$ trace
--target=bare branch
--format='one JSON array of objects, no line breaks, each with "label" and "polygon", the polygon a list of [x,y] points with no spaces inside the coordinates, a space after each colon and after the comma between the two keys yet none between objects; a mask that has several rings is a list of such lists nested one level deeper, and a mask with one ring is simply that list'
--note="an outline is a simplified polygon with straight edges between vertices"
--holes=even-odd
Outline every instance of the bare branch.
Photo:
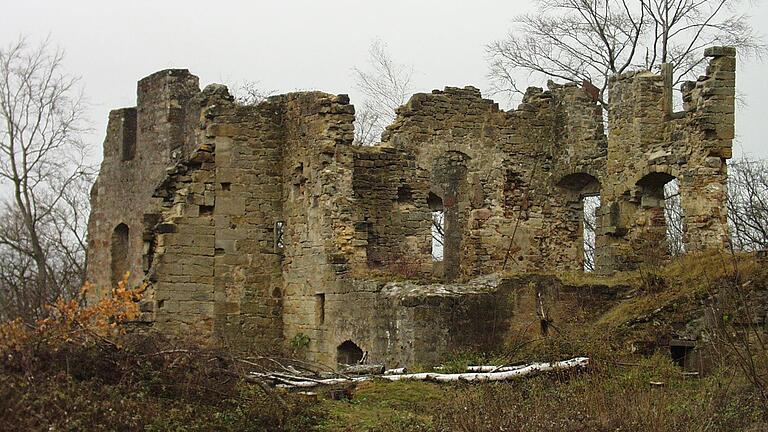
[{"label": "bare branch", "polygon": [[88,211],[88,193],[94,170],[86,164],[88,147],[79,137],[85,131],[83,95],[78,89],[79,78],[65,74],[62,67],[64,56],[63,50],[52,48],[48,39],[33,47],[22,38],[15,43],[0,49],[0,181],[10,186],[10,196],[3,201],[0,224],[0,294],[3,306],[0,315],[5,318],[19,316],[30,321],[46,313],[42,306],[60,296],[72,298],[83,283],[85,264],[85,221]]}]

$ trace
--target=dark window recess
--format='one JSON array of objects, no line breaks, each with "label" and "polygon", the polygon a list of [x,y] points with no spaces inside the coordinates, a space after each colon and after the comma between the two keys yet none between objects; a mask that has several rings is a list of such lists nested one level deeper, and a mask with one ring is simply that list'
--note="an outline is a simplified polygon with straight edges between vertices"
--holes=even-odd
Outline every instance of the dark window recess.
[{"label": "dark window recess", "polygon": [[274,246],[276,250],[280,250],[284,249],[285,245],[285,223],[282,221],[277,221],[274,225]]},{"label": "dark window recess", "polygon": [[214,206],[204,206],[204,205],[199,207],[199,214],[202,216],[208,216],[213,215],[214,211]]},{"label": "dark window recess", "polygon": [[324,324],[325,316],[325,293],[316,293],[315,296],[315,311],[316,321],[318,325]]},{"label": "dark window recess", "polygon": [[670,345],[670,354],[673,361],[680,367],[687,370],[689,363],[689,358],[693,351],[694,346],[680,345]]},{"label": "dark window recess", "polygon": [[136,151],[137,131],[137,124],[136,109],[132,108],[130,109],[125,109],[123,112],[120,137],[120,145],[121,161],[129,161],[134,159]]},{"label": "dark window recess", "polygon": [[399,187],[397,191],[396,201],[399,203],[408,203],[413,201],[413,196],[412,191],[409,185],[405,184]]},{"label": "dark window recess", "polygon": [[122,223],[117,225],[112,234],[110,251],[111,261],[112,285],[115,286],[123,279],[125,273],[130,270],[128,265],[129,249],[129,229],[127,225]]},{"label": "dark window recess", "polygon": [[230,191],[231,187],[231,183],[229,182],[222,182],[221,185],[221,190],[224,191]]},{"label": "dark window recess", "polygon": [[337,347],[337,363],[345,365],[351,365],[359,363],[363,357],[363,350],[353,342],[349,340],[345,341]]}]

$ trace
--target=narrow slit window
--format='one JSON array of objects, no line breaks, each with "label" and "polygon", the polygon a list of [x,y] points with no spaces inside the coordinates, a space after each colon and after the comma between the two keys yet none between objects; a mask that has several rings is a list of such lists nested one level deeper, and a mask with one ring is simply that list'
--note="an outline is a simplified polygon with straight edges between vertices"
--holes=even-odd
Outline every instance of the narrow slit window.
[{"label": "narrow slit window", "polygon": [[274,248],[277,250],[283,250],[285,246],[285,223],[282,221],[277,221],[274,225]]},{"label": "narrow slit window", "polygon": [[120,156],[122,161],[129,161],[134,159],[136,151],[137,129],[137,114],[135,109],[125,109],[120,128]]},{"label": "narrow slit window", "polygon": [[318,325],[324,324],[325,318],[325,293],[316,293],[315,296],[315,311],[316,321]]},{"label": "narrow slit window", "polygon": [[442,198],[431,192],[430,192],[427,198],[427,202],[428,206],[431,211],[431,227],[430,231],[431,235],[431,250],[433,262],[442,262],[444,257],[445,235],[445,209]]},{"label": "narrow slit window", "polygon": [[125,273],[130,270],[129,265],[129,229],[126,224],[120,223],[114,230],[111,239],[111,261],[112,285],[115,286],[123,279]]},{"label": "narrow slit window", "polygon": [[432,225],[431,229],[432,239],[432,256],[434,261],[443,261],[444,255],[445,229],[445,215],[443,210],[432,211]]}]

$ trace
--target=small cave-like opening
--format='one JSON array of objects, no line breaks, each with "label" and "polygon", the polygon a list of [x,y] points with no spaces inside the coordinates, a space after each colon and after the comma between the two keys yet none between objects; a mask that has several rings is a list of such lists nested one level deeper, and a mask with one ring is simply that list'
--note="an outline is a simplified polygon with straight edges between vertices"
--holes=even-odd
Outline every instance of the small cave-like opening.
[{"label": "small cave-like opening", "polygon": [[359,363],[363,357],[363,350],[356,344],[350,340],[346,340],[337,347],[337,363],[344,365],[353,365]]},{"label": "small cave-like opening", "polygon": [[690,362],[690,357],[692,354],[694,347],[690,345],[678,344],[672,344],[669,346],[670,352],[670,356],[674,363],[683,369],[688,369]]}]

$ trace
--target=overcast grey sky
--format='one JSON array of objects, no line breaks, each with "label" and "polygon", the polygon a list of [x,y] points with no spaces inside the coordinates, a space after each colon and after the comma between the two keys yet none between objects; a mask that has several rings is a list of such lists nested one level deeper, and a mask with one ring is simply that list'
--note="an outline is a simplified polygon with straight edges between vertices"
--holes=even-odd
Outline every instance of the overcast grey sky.
[{"label": "overcast grey sky", "polygon": [[[246,80],[259,82],[262,88],[282,92],[314,89],[351,95],[353,103],[361,103],[354,87],[352,67],[365,67],[369,44],[376,39],[385,42],[393,59],[414,67],[414,86],[419,92],[449,86],[473,85],[481,89],[488,88],[484,45],[505,35],[514,16],[536,8],[531,0],[492,1],[488,0],[367,0],[304,0],[256,1],[138,0],[121,2],[73,0],[0,0],[0,44],[5,45],[24,34],[35,42],[50,34],[52,40],[67,51],[66,66],[71,73],[81,76],[91,107],[94,150],[99,156],[109,109],[135,105],[136,80],[163,68],[187,68],[200,77],[202,86],[215,82],[234,83]],[[737,77],[738,91],[745,96],[746,104],[737,110],[735,153],[768,159],[768,63],[740,62]],[[768,21],[768,5],[757,3],[744,8],[760,31]],[[532,80],[528,85],[545,86],[544,80]]]}]

